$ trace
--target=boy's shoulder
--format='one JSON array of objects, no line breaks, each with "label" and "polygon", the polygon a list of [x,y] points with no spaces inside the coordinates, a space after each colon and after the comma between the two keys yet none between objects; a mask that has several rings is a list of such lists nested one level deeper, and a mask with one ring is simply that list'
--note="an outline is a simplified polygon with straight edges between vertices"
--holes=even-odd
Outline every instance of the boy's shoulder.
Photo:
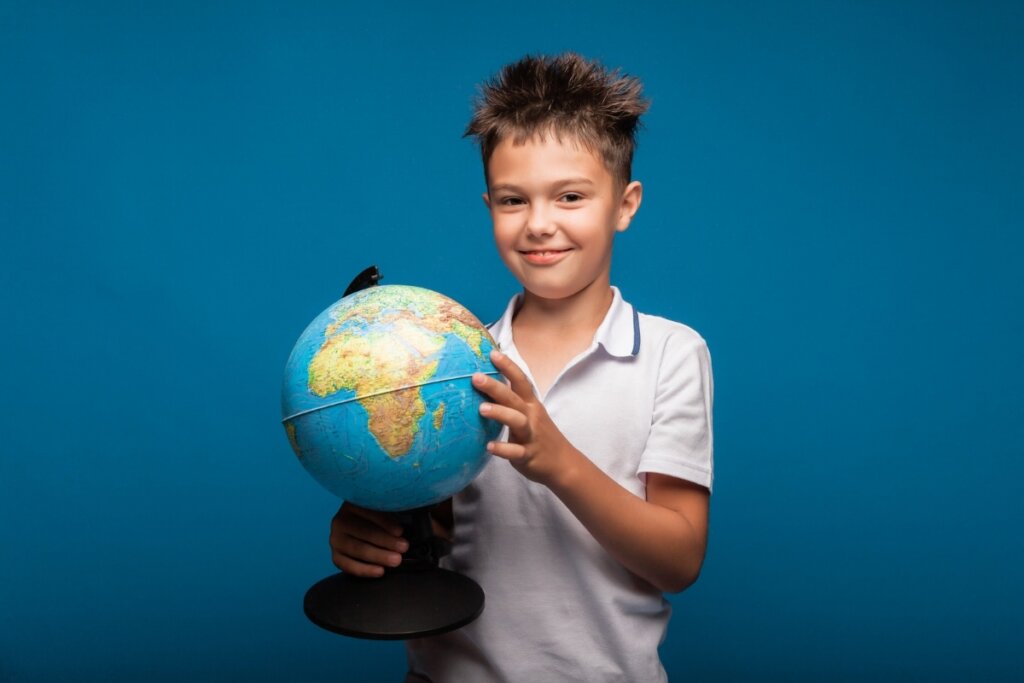
[{"label": "boy's shoulder", "polygon": [[638,312],[639,331],[643,344],[650,344],[656,348],[663,348],[669,346],[676,348],[687,347],[707,347],[706,341],[695,329],[684,323],[656,315]]}]

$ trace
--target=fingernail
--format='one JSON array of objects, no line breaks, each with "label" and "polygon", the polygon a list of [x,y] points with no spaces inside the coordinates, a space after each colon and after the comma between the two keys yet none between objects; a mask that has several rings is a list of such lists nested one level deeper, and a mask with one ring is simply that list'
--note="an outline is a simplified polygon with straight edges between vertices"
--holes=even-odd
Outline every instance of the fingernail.
[{"label": "fingernail", "polygon": [[491,355],[492,359],[499,359],[503,357],[503,353],[497,349],[492,349],[491,351]]},{"label": "fingernail", "polygon": [[486,450],[489,452],[493,452],[495,447],[493,442],[488,442],[486,446]]},{"label": "fingernail", "polygon": [[477,373],[473,375],[472,380],[474,384],[481,384],[483,383],[485,378],[482,374]]},{"label": "fingernail", "polygon": [[392,554],[387,557],[388,564],[392,566],[397,566],[401,563],[402,559],[400,555]]},{"label": "fingernail", "polygon": [[400,540],[396,545],[397,550],[402,553],[406,552],[408,550],[409,546],[408,542],[404,540]]},{"label": "fingernail", "polygon": [[481,403],[479,411],[480,410],[481,414],[488,414],[491,410],[491,405],[487,403]]}]

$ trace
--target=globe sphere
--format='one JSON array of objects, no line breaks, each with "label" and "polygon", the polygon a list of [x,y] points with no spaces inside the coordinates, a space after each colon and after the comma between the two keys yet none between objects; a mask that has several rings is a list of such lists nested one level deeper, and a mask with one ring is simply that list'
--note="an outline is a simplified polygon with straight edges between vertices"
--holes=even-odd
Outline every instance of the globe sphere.
[{"label": "globe sphere", "polygon": [[502,425],[479,415],[479,406],[486,398],[470,385],[473,373],[499,374],[488,358],[495,342],[481,322],[456,301],[428,289],[399,285],[374,286],[346,296],[316,317],[299,338],[286,363],[282,394],[283,425],[292,447],[303,467],[324,487],[342,499],[364,507],[385,511],[409,510],[437,503],[464,488],[490,460],[485,444],[497,437]]}]

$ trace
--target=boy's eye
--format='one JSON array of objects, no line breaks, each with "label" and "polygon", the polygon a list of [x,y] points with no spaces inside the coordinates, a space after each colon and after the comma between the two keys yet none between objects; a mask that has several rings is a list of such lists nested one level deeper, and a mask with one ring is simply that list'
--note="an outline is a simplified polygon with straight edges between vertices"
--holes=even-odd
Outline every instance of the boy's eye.
[{"label": "boy's eye", "polygon": [[499,204],[505,205],[509,205],[521,203],[523,201],[517,197],[507,197],[499,200]]},{"label": "boy's eye", "polygon": [[571,203],[579,201],[583,199],[581,195],[574,193],[568,193],[565,195],[563,195],[563,199]]}]

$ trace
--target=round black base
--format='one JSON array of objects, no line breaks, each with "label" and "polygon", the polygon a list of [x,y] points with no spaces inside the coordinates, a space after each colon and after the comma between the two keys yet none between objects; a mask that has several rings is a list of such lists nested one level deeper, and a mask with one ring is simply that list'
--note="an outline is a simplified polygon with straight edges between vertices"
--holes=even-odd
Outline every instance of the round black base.
[{"label": "round black base", "polygon": [[457,573],[436,567],[419,571],[388,571],[382,578],[364,579],[339,572],[318,582],[307,591],[304,601],[304,613],[315,624],[327,630],[347,636],[370,639],[391,640],[406,639],[441,634],[468,624],[481,614],[484,606],[484,593],[475,581]]}]

